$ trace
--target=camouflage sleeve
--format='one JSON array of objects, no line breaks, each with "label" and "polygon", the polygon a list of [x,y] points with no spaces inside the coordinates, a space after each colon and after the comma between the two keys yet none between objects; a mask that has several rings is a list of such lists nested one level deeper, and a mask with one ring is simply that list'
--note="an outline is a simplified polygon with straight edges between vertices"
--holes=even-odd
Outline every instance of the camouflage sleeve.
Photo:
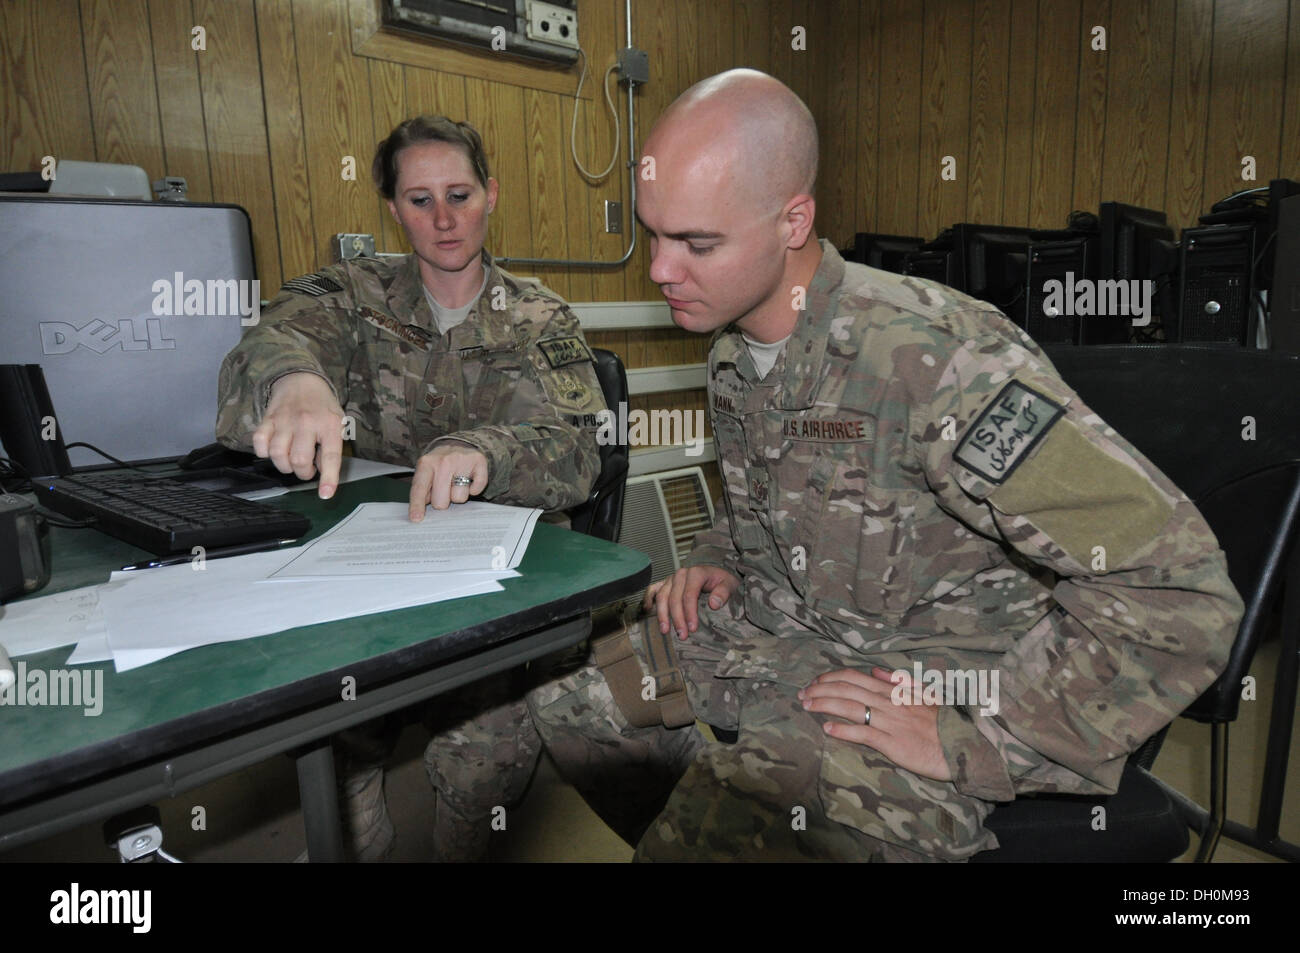
[{"label": "camouflage sleeve", "polygon": [[341,407],[346,401],[347,369],[358,342],[352,320],[353,296],[346,270],[334,267],[288,281],[263,312],[257,325],[247,330],[235,348],[224,359],[219,373],[216,436],[224,445],[250,450],[252,432],[261,423],[273,384],[288,373],[311,372],[328,381]]},{"label": "camouflage sleeve", "polygon": [[600,461],[596,437],[600,412],[607,408],[577,317],[563,305],[528,346],[521,360],[521,369],[507,415],[501,422],[443,435],[421,451],[425,454],[442,443],[462,443],[480,450],[489,460],[489,483],[483,495],[499,502],[557,510],[585,502],[600,471]]},{"label": "camouflage sleeve", "polygon": [[[732,535],[730,516],[731,496],[724,491],[730,468],[736,466],[734,462],[719,458],[717,464],[724,483],[723,503],[724,511],[719,513],[715,504],[715,521],[711,528],[698,533],[693,541],[691,550],[681,563],[683,569],[698,566],[720,566],[740,578],[740,555]],[[714,434],[718,433],[715,416],[713,393],[714,370],[715,366],[711,341],[708,371],[708,405]],[[742,460],[742,471],[737,477],[744,479]],[[714,343],[719,335],[715,334]]]},{"label": "camouflage sleeve", "polygon": [[1028,560],[1055,573],[1054,608],[1018,639],[999,661],[1000,705],[995,716],[949,709],[941,714],[940,736],[959,791],[999,801],[1030,791],[1114,792],[1126,757],[1198,697],[1223,668],[1242,613],[1243,604],[1228,578],[1224,556],[1201,514],[1179,489],[1081,402],[1041,355],[1000,339],[981,347],[971,341],[943,366],[931,401],[915,406],[909,429],[928,483],[935,489],[940,506],[979,534],[1002,540]]}]

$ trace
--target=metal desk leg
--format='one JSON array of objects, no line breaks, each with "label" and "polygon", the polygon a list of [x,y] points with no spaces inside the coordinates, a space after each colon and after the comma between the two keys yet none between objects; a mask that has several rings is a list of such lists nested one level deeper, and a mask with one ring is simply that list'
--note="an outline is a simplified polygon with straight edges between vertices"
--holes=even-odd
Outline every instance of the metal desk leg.
[{"label": "metal desk leg", "polygon": [[296,759],[301,803],[309,861],[337,863],[345,861],[340,820],[335,766],[330,737],[327,737],[304,749],[299,749]]}]

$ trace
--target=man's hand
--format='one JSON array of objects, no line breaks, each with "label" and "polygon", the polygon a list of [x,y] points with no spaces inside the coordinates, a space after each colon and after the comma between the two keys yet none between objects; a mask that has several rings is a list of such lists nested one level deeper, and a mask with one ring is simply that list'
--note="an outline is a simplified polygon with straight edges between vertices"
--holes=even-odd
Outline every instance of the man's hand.
[{"label": "man's hand", "polygon": [[252,434],[252,447],[258,457],[269,457],[280,472],[292,472],[301,479],[308,480],[319,471],[320,475],[318,493],[321,499],[331,499],[337,487],[342,456],[343,413],[328,383],[314,373],[300,372],[286,375],[275,382],[262,423]]},{"label": "man's hand", "polygon": [[[911,679],[905,672],[894,673],[876,666],[869,675],[857,670],[845,669],[823,674],[798,693],[805,710],[839,716],[851,724],[827,721],[823,727],[830,736],[872,747],[895,763],[917,775],[941,781],[952,781],[952,775],[945,758],[937,729],[938,706],[893,703],[892,693],[897,685],[904,688],[902,696],[909,703],[912,699]],[[870,708],[870,724],[864,724],[865,712]]]},{"label": "man's hand", "polygon": [[714,566],[697,566],[678,570],[674,575],[651,586],[647,592],[644,606],[647,611],[653,608],[657,613],[662,633],[667,634],[671,626],[682,640],[698,629],[698,600],[702,591],[710,593],[709,606],[713,609],[720,609],[741,583],[737,577],[723,568]]},{"label": "man's hand", "polygon": [[[437,447],[419,459],[412,482],[409,517],[412,522],[420,522],[424,517],[427,505],[432,504],[435,509],[447,509],[451,503],[465,503],[473,495],[482,494],[489,482],[489,461],[483,453],[469,446],[445,444]],[[452,485],[455,477],[468,477],[473,481],[466,485]]]}]

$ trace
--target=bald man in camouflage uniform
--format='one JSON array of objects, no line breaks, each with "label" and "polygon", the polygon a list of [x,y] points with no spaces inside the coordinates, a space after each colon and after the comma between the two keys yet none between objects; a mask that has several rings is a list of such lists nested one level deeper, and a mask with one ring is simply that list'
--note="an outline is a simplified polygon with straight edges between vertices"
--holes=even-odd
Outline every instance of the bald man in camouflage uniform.
[{"label": "bald man in camouflage uniform", "polygon": [[[229,446],[246,449],[264,414],[273,384],[285,375],[305,370],[324,379],[355,426],[355,455],[407,467],[436,447],[461,444],[482,451],[489,463],[486,500],[556,511],[584,502],[599,470],[596,415],[606,407],[577,319],[562,300],[537,282],[518,278],[498,268],[484,251],[485,282],[466,320],[440,335],[413,255],[398,259],[354,259],[290,281],[225,360],[220,371],[218,438]],[[501,703],[510,693],[504,677],[470,686],[432,705],[438,729],[424,756],[438,798],[434,842],[440,859],[476,859],[484,852],[492,806],[511,804],[521,796],[540,753],[540,744],[522,699]],[[367,801],[367,819],[352,833],[354,849],[367,860],[386,853],[392,838],[382,803],[382,763],[392,741],[371,731],[356,732],[343,747],[347,797]]]},{"label": "bald man in camouflage uniform", "polygon": [[[1187,497],[1083,404],[1030,339],[991,306],[935,283],[847,263],[812,231],[811,172],[800,172],[775,223],[787,253],[785,270],[755,274],[751,287],[776,289],[758,304],[725,298],[768,237],[727,193],[741,189],[762,152],[726,124],[788,111],[817,140],[807,109],[772,78],[739,70],[693,87],[646,142],[657,161],[658,188],[640,194],[638,212],[652,236],[652,277],[663,286],[677,324],[692,330],[718,329],[710,350],[708,388],[715,445],[725,487],[725,515],[697,540],[684,568],[650,595],[658,614],[631,627],[632,644],[646,669],[647,625],[677,632],[686,692],[701,721],[740,733],[734,745],[706,741],[694,727],[632,727],[597,668],[587,667],[533,695],[535,719],[561,768],[597,806],[628,777],[685,773],[638,845],[637,859],[798,859],[963,860],[998,843],[982,822],[996,803],[1033,792],[1113,793],[1127,755],[1192,702],[1222,670],[1243,609],[1214,536]],[[729,136],[750,167],[739,172],[724,149],[702,159],[711,137]],[[935,676],[955,686],[992,689],[972,698],[932,691]],[[800,141],[797,135],[767,129],[762,142]]]}]

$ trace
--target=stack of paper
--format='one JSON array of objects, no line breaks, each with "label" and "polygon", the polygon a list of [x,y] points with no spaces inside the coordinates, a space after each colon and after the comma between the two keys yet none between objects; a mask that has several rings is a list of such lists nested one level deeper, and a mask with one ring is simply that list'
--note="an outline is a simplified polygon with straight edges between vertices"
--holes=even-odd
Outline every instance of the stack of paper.
[{"label": "stack of paper", "polygon": [[0,616],[0,641],[14,657],[77,643],[69,664],[113,660],[117,671],[125,671],[197,646],[246,639],[298,627],[501,590],[500,580],[514,576],[541,511],[471,501],[440,512],[429,509],[423,522],[410,523],[407,503],[364,503],[327,533],[306,546],[151,569],[113,573],[109,583],[8,605]]}]

